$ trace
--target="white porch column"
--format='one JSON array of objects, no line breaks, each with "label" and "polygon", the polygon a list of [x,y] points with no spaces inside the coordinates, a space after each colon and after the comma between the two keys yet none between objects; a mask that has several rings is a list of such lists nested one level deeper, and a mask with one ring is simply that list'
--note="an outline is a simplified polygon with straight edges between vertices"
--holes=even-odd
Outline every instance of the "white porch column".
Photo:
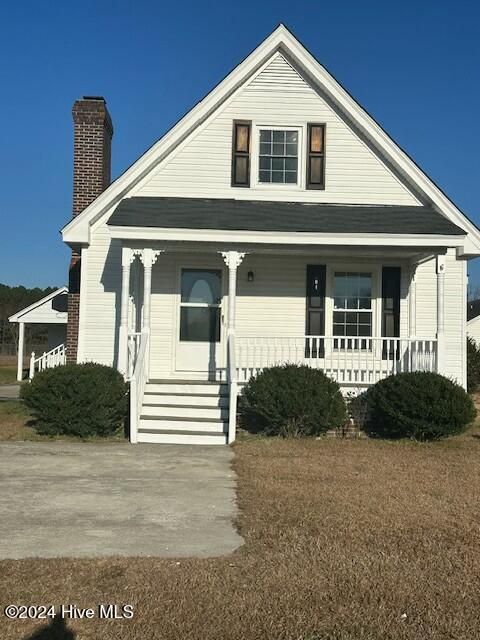
[{"label": "white porch column", "polygon": [[118,369],[122,374],[126,375],[127,371],[128,353],[128,311],[129,297],[130,275],[130,267],[133,256],[131,248],[127,247],[122,247],[122,274],[121,297],[121,309],[119,334],[118,357]]},{"label": "white porch column", "polygon": [[[150,320],[151,298],[152,269],[158,257],[164,250],[156,250],[149,248],[145,248],[141,253],[140,258],[144,267],[144,278],[143,301],[142,333],[150,333]],[[149,372],[149,348],[146,354],[146,360],[147,372]]]},{"label": "white porch column", "polygon": [[235,358],[235,336],[236,314],[236,298],[237,270],[244,258],[246,254],[235,251],[222,252],[223,259],[229,270],[228,304],[227,345],[228,351],[227,356],[228,370],[227,368],[229,387],[229,416],[228,439],[229,444],[235,440],[236,430],[237,405],[238,389]]},{"label": "white porch column", "polygon": [[24,344],[25,328],[25,323],[20,321],[19,326],[18,342],[17,369],[17,381],[22,381],[23,373]]},{"label": "white porch column", "polygon": [[150,319],[151,297],[152,268],[160,254],[164,250],[156,250],[149,248],[144,248],[140,254],[140,258],[144,268],[144,279],[143,304],[142,331],[148,332],[150,329]]},{"label": "white porch column", "polygon": [[417,265],[413,264],[411,267],[410,275],[409,296],[409,337],[416,337],[416,273]]},{"label": "white porch column", "polygon": [[235,251],[229,251],[227,252],[222,252],[223,259],[229,270],[228,304],[228,314],[227,335],[235,335],[236,311],[236,294],[237,270],[244,258],[246,254]]},{"label": "white porch column", "polygon": [[438,255],[437,258],[437,337],[437,372],[444,374],[445,346],[445,311],[444,307],[445,287],[445,281],[446,259],[445,255]]}]

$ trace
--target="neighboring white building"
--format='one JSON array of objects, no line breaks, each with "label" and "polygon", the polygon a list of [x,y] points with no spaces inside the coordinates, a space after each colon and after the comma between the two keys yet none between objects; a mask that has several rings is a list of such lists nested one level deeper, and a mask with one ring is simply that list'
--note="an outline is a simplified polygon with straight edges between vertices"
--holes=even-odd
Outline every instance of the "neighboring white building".
[{"label": "neighboring white building", "polygon": [[467,334],[476,341],[480,347],[480,300],[469,300],[467,307]]},{"label": "neighboring white building", "polygon": [[[103,98],[85,98],[75,104],[75,217],[63,230],[63,240],[73,248],[77,288],[70,286],[72,316],[69,323],[71,358],[114,365],[131,380],[131,441],[221,443],[234,441],[238,386],[262,368],[276,363],[295,362],[321,368],[345,389],[357,391],[396,371],[435,370],[466,385],[466,266],[469,259],[480,255],[480,232],[282,24],[168,132],[102,193],[109,180],[110,140],[113,130]],[[100,163],[91,163],[91,139],[82,138],[93,120]],[[92,171],[100,172],[95,186]]]},{"label": "neighboring white building", "polygon": [[9,317],[10,322],[19,324],[17,364],[17,380],[21,382],[23,375],[23,363],[25,355],[25,348],[24,341],[26,324],[41,324],[47,325],[47,351],[42,354],[30,354],[30,377],[37,369],[49,366],[56,366],[65,362],[65,349],[67,322],[68,322],[67,303],[68,287],[63,287],[56,290],[29,306]]}]

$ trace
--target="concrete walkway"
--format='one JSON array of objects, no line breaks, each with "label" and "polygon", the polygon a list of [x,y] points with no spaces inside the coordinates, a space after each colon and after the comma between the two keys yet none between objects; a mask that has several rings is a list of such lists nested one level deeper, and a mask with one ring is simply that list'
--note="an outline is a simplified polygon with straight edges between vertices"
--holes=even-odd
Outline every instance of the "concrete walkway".
[{"label": "concrete walkway", "polygon": [[10,384],[6,385],[0,385],[0,401],[7,400],[16,399],[19,397],[20,385],[18,384]]},{"label": "concrete walkway", "polygon": [[132,445],[121,443],[21,443],[0,443],[0,558],[55,557],[92,557],[116,555],[133,556],[190,556],[203,557],[228,554],[241,544],[242,540],[234,528],[232,521],[236,514],[235,501],[235,476],[230,466],[233,454],[228,447],[215,447],[163,445]]}]

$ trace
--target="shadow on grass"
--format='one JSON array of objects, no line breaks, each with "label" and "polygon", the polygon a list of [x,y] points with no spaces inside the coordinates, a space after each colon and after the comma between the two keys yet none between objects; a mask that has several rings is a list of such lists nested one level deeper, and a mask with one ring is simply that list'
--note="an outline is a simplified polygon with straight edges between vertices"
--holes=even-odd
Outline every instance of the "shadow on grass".
[{"label": "shadow on grass", "polygon": [[64,618],[56,617],[48,624],[40,627],[30,635],[24,637],[23,640],[75,640],[76,634],[67,628]]}]

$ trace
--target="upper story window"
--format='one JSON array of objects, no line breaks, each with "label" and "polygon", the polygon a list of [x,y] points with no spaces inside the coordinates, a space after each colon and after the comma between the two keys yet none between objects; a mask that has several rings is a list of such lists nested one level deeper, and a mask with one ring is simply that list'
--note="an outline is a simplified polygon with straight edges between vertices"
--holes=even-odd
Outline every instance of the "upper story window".
[{"label": "upper story window", "polygon": [[298,184],[298,151],[299,135],[297,130],[284,130],[260,129],[259,144],[259,182],[263,183]]},{"label": "upper story window", "polygon": [[231,183],[233,187],[250,187],[253,175],[253,186],[266,185],[289,185],[293,187],[311,189],[325,189],[325,140],[326,124],[307,123],[296,126],[261,126],[246,120],[233,120]]}]

